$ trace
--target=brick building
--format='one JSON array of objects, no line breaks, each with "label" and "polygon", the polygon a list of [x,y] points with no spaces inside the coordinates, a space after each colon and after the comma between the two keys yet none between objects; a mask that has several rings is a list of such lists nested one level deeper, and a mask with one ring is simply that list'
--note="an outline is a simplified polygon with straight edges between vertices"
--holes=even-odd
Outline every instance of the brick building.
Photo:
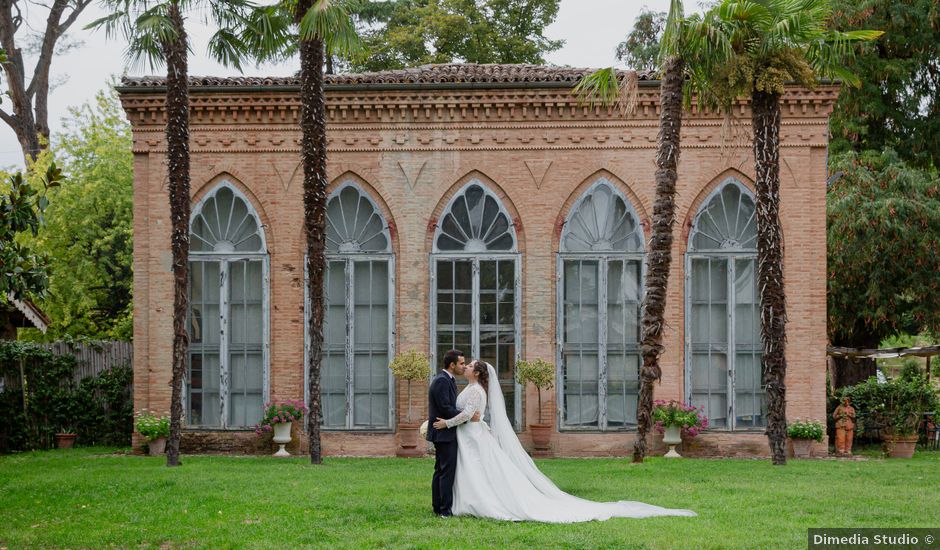
[{"label": "brick building", "polygon": [[[436,368],[443,351],[454,346],[494,364],[524,445],[530,443],[526,426],[539,418],[534,390],[513,383],[514,361],[541,357],[557,364],[556,389],[543,393],[541,414],[553,424],[552,449],[561,456],[626,455],[635,437],[639,305],[654,190],[653,175],[658,122],[658,82],[641,77],[638,110],[626,116],[615,109],[579,104],[570,91],[586,70],[516,65],[440,65],[402,71],[327,77],[329,168],[327,318],[323,367],[324,449],[327,454],[392,455],[399,446],[395,427],[406,420],[409,399],[418,417],[426,411],[426,389],[414,384],[410,394],[388,374],[387,363],[396,352],[414,349],[430,354]],[[184,449],[250,450],[263,401],[305,397],[305,300],[298,78],[195,78],[191,86],[192,218],[190,364],[186,385]],[[755,274],[756,238],[753,195],[753,158],[749,143],[722,146],[722,116],[694,109],[683,123],[672,274],[669,284],[662,382],[656,398],[683,399],[705,407],[714,429],[696,439],[689,453],[767,455]],[[782,99],[781,204],[788,297],[788,417],[825,418],[826,283],[825,194],[828,118],[838,89],[824,85],[814,90],[790,88]],[[169,410],[173,293],[165,167],[163,79],[130,77],[119,90],[134,134],[135,409]],[[749,106],[741,101],[733,112],[747,126]]]}]

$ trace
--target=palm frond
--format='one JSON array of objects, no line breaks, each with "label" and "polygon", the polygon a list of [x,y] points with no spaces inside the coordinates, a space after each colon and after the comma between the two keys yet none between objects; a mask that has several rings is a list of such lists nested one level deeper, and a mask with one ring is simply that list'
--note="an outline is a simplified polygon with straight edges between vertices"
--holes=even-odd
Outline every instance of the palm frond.
[{"label": "palm frond", "polygon": [[636,107],[638,91],[638,77],[635,71],[629,71],[619,78],[617,72],[612,66],[607,68],[598,70],[582,78],[572,91],[577,97],[579,104],[586,104],[593,108],[597,105],[610,105],[617,106],[624,113],[633,112]]},{"label": "palm frond", "polygon": [[350,3],[342,0],[315,0],[314,4],[307,11],[301,19],[299,27],[300,40],[305,40],[322,39],[327,50],[342,57],[353,57],[362,51],[363,46],[351,16]]}]

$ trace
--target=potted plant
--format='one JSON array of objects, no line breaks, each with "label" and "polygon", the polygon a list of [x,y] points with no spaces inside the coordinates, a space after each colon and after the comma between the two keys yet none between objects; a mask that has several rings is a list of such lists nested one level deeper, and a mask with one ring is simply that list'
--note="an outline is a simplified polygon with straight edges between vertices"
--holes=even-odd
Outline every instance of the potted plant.
[{"label": "potted plant", "polygon": [[77,437],[77,435],[72,428],[64,428],[55,434],[57,448],[62,449],[67,449],[72,448]]},{"label": "potted plant", "polygon": [[406,417],[404,422],[399,423],[398,428],[400,440],[400,447],[396,455],[404,457],[416,457],[425,454],[418,447],[418,439],[419,425],[412,417],[411,381],[416,380],[427,380],[430,374],[430,363],[426,356],[413,350],[404,353],[399,355],[389,364],[389,368],[396,378],[406,381],[407,387],[406,400],[408,404]]},{"label": "potted plant", "polygon": [[524,386],[529,383],[535,386],[538,399],[538,423],[530,423],[529,427],[536,453],[541,454],[547,454],[550,448],[551,432],[551,425],[544,423],[542,418],[541,391],[553,388],[555,366],[539,358],[533,361],[519,360],[516,365],[516,373],[518,382]]},{"label": "potted plant", "polygon": [[662,400],[655,400],[653,414],[654,426],[657,431],[663,434],[663,442],[671,447],[665,456],[669,458],[676,458],[682,456],[675,450],[675,446],[681,443],[683,435],[690,438],[697,436],[699,432],[708,428],[708,418],[703,414],[704,407],[697,408],[680,401],[672,400],[668,401]]},{"label": "potted plant", "polygon": [[791,439],[795,458],[811,458],[813,442],[823,442],[824,430],[821,422],[813,420],[804,421],[798,420],[788,425],[788,434]]},{"label": "potted plant", "polygon": [[937,392],[924,376],[918,373],[907,373],[902,376],[886,382],[879,382],[876,376],[861,383],[846,389],[844,394],[850,397],[857,411],[859,430],[866,432],[880,432],[883,440],[883,450],[887,456],[895,458],[909,458],[913,456],[924,411],[936,410],[938,403]]},{"label": "potted plant", "polygon": [[273,441],[280,446],[273,456],[282,457],[289,457],[290,453],[284,447],[292,441],[291,428],[293,421],[301,421],[308,410],[303,401],[297,400],[290,400],[278,403],[266,403],[264,413],[260,422],[255,426],[255,430],[259,435],[273,431]]},{"label": "potted plant", "polygon": [[169,436],[170,420],[168,416],[157,416],[147,411],[142,411],[136,415],[135,426],[135,430],[148,440],[149,454],[153,456],[165,454],[165,449],[166,441]]}]

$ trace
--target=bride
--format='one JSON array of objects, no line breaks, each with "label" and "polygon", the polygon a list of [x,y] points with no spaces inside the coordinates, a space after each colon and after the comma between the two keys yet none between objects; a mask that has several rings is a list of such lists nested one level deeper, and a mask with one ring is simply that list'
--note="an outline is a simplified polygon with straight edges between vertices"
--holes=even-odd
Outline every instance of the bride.
[{"label": "bride", "polygon": [[[585,500],[563,492],[549,479],[541,473],[521,445],[508,419],[501,390],[493,366],[476,360],[464,372],[469,383],[455,401],[460,414],[450,419],[438,419],[434,426],[457,427],[458,452],[453,507],[453,515],[467,515],[504,520],[568,523],[608,519],[614,517],[642,518],[656,516],[696,516],[691,510],[664,508],[639,502],[625,501],[603,503]],[[489,426],[484,422],[466,422],[478,411],[483,414],[489,396]]]}]

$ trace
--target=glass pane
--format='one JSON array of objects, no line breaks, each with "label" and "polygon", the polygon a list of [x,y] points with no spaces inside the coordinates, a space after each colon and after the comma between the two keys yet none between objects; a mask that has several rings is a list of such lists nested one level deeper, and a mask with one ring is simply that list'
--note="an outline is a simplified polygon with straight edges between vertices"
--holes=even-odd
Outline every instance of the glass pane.
[{"label": "glass pane", "polygon": [[598,322],[598,261],[565,260],[564,265],[563,324],[565,337],[562,369],[564,378],[565,424],[575,426],[596,426],[598,421],[598,355],[599,351]]},{"label": "glass pane", "polygon": [[607,398],[607,424],[609,428],[618,428],[636,426],[636,410],[639,385],[639,372],[640,356],[636,353],[623,353],[609,348],[607,358],[608,363]]},{"label": "glass pane", "polygon": [[740,185],[731,183],[724,186],[721,191],[713,197],[702,208],[696,219],[690,241],[692,250],[756,250],[756,240],[755,205],[750,193],[742,193]]},{"label": "glass pane", "polygon": [[727,355],[718,353],[695,353],[692,357],[691,384],[692,406],[705,406],[705,413],[709,420],[710,425],[716,428],[728,427],[728,421],[727,415],[728,403],[727,398],[728,374]]},{"label": "glass pane", "polygon": [[568,252],[602,251],[635,252],[642,251],[643,241],[637,220],[624,201],[608,184],[604,183],[593,188],[588,195],[582,198],[566,222],[562,239],[562,250]]},{"label": "glass pane", "polygon": [[515,244],[512,226],[507,216],[501,211],[498,200],[487,193],[481,186],[475,184],[467,187],[463,194],[455,198],[441,218],[438,235],[435,242],[436,250],[443,251],[483,252],[488,250],[497,251],[509,251],[514,249]]},{"label": "glass pane", "polygon": [[236,196],[230,188],[223,186],[203,200],[191,222],[192,252],[208,251],[213,252],[252,251],[263,251],[260,229],[249,205],[241,198]]},{"label": "glass pane", "polygon": [[493,365],[503,390],[504,398],[507,404],[514,402],[515,389],[514,378],[515,350],[515,323],[514,306],[515,264],[513,260],[479,261],[480,315],[480,359]]},{"label": "glass pane", "polygon": [[[436,271],[438,314],[435,330],[436,338],[435,342],[437,359],[442,360],[445,353],[451,349],[457,349],[464,352],[469,357],[472,353],[471,345],[472,315],[472,275],[473,265],[471,260],[437,260]],[[434,369],[439,369],[441,365],[434,365]]]}]

